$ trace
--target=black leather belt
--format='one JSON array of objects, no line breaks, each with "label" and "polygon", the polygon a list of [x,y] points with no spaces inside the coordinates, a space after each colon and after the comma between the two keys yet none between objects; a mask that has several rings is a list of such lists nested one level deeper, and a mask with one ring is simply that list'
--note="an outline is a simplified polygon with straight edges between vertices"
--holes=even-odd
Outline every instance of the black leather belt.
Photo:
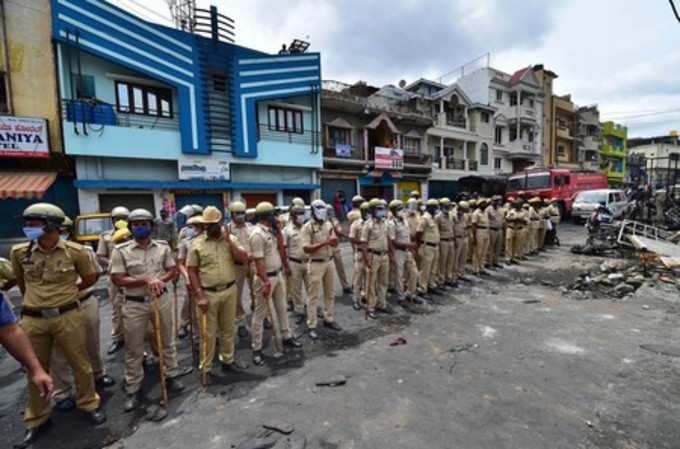
[{"label": "black leather belt", "polygon": [[300,264],[302,264],[305,262],[301,259],[296,258],[292,257],[289,257],[288,259],[293,262]]},{"label": "black leather belt", "polygon": [[531,218],[531,221],[538,221],[541,219],[539,218]]},{"label": "black leather belt", "polygon": [[231,282],[221,285],[210,287],[202,287],[202,289],[208,291],[213,292],[217,292],[224,291],[232,287],[235,283],[235,281],[231,281]]},{"label": "black leather belt", "polygon": [[381,251],[370,249],[369,248],[369,252],[376,255],[381,256],[385,255],[389,252],[385,251]]},{"label": "black leather belt", "polygon": [[462,239],[466,237],[463,235],[459,236],[455,236],[455,239]]},{"label": "black leather belt", "polygon": [[479,226],[478,225],[477,230],[488,230],[491,228],[488,226]]},{"label": "black leather belt", "polygon": [[267,272],[267,277],[277,277],[280,272],[280,270],[276,270],[278,271]]},{"label": "black leather belt", "polygon": [[451,238],[440,238],[440,242],[443,242],[441,241],[446,242],[451,241]]},{"label": "black leather belt", "polygon": [[437,243],[426,242],[424,243],[428,246],[434,247],[437,247],[438,245]]},{"label": "black leather belt", "polygon": [[489,229],[496,231],[500,230],[500,228],[498,227],[490,227]]},{"label": "black leather belt", "polygon": [[311,262],[320,263],[329,262],[333,259],[331,258],[327,259],[310,259]]},{"label": "black leather belt", "polygon": [[126,301],[129,301],[141,303],[145,303],[147,300],[148,299],[144,296],[130,296],[126,295],[125,297]]},{"label": "black leather belt", "polygon": [[21,312],[22,316],[28,316],[36,318],[53,318],[75,309],[79,306],[79,301],[75,301],[59,307],[49,308],[44,308],[36,309],[24,306]]}]

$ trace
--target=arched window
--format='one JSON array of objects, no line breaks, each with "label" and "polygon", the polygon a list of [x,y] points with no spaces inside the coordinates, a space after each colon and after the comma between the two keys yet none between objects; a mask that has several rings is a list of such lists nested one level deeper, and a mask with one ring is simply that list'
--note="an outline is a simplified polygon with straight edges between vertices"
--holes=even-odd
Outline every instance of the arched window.
[{"label": "arched window", "polygon": [[483,165],[488,165],[489,161],[489,153],[488,146],[486,143],[482,143],[480,149],[480,164]]}]

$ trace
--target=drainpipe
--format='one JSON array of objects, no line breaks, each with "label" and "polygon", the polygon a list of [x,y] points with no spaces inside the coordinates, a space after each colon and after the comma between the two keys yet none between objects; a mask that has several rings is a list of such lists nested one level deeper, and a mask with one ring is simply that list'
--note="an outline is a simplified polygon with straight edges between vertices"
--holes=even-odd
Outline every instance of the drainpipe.
[{"label": "drainpipe", "polygon": [[8,54],[7,30],[6,26],[5,7],[4,0],[0,0],[0,11],[2,32],[3,58],[3,63],[5,70],[5,80],[8,112],[11,116],[13,113],[13,107],[11,83],[10,66]]}]

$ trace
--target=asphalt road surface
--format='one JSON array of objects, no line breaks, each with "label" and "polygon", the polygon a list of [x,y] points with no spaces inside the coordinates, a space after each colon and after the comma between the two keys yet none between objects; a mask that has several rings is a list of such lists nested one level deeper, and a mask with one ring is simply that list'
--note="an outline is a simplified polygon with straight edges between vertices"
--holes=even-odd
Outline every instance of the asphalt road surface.
[{"label": "asphalt road surface", "polygon": [[[680,448],[680,415],[677,404],[680,393],[680,358],[641,349],[641,345],[655,344],[680,349],[678,326],[680,293],[643,288],[626,300],[596,299],[578,301],[564,296],[557,287],[570,282],[585,268],[599,264],[603,259],[570,254],[569,246],[584,241],[584,229],[566,223],[560,228],[562,245],[520,265],[494,271],[490,277],[474,278],[428,305],[404,308],[391,301],[396,313],[366,322],[362,312],[353,312],[349,296],[338,297],[336,310],[343,332],[323,331],[318,343],[303,337],[304,348],[273,359],[267,343],[267,364],[236,375],[223,375],[204,392],[195,373],[183,378],[188,387],[182,395],[172,397],[168,418],[160,423],[146,422],[143,411],[123,414],[124,395],[121,389],[123,350],[105,360],[118,385],[101,392],[109,418],[105,425],[93,429],[77,412],[53,413],[53,428],[33,447],[38,448],[96,448],[104,446],[145,449],[230,448],[263,433],[262,425],[271,420],[283,420],[305,436],[308,448],[360,448],[563,449],[586,448],[611,449]],[[25,380],[16,363],[3,353],[0,360],[0,447],[5,448],[22,436],[21,417],[25,400]],[[145,388],[149,405],[158,399],[157,371],[148,369]],[[108,343],[110,310],[108,301],[101,299],[103,350]],[[320,387],[315,384],[336,375],[344,375],[347,384],[335,387]],[[251,355],[247,339],[238,343],[237,358],[249,363]],[[181,364],[189,365],[191,360],[186,341],[179,342]],[[344,256],[348,268],[351,256],[346,246]],[[390,346],[400,336],[406,344]]]}]

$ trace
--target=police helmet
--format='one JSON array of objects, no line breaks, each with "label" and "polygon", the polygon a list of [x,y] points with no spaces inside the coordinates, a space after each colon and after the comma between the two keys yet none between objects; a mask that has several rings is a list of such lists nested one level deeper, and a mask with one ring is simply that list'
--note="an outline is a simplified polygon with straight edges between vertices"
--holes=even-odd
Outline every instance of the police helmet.
[{"label": "police helmet", "polygon": [[149,221],[153,222],[154,217],[148,210],[141,208],[137,208],[139,209],[135,209],[129,213],[128,220],[129,222],[142,221]]},{"label": "police helmet", "polygon": [[121,206],[117,206],[112,209],[111,214],[112,218],[126,218],[129,216],[130,212],[126,207]]},{"label": "police helmet", "polygon": [[47,230],[57,229],[64,221],[65,215],[62,209],[55,205],[48,203],[37,203],[27,207],[23,213],[24,220],[40,220],[45,221]]}]

